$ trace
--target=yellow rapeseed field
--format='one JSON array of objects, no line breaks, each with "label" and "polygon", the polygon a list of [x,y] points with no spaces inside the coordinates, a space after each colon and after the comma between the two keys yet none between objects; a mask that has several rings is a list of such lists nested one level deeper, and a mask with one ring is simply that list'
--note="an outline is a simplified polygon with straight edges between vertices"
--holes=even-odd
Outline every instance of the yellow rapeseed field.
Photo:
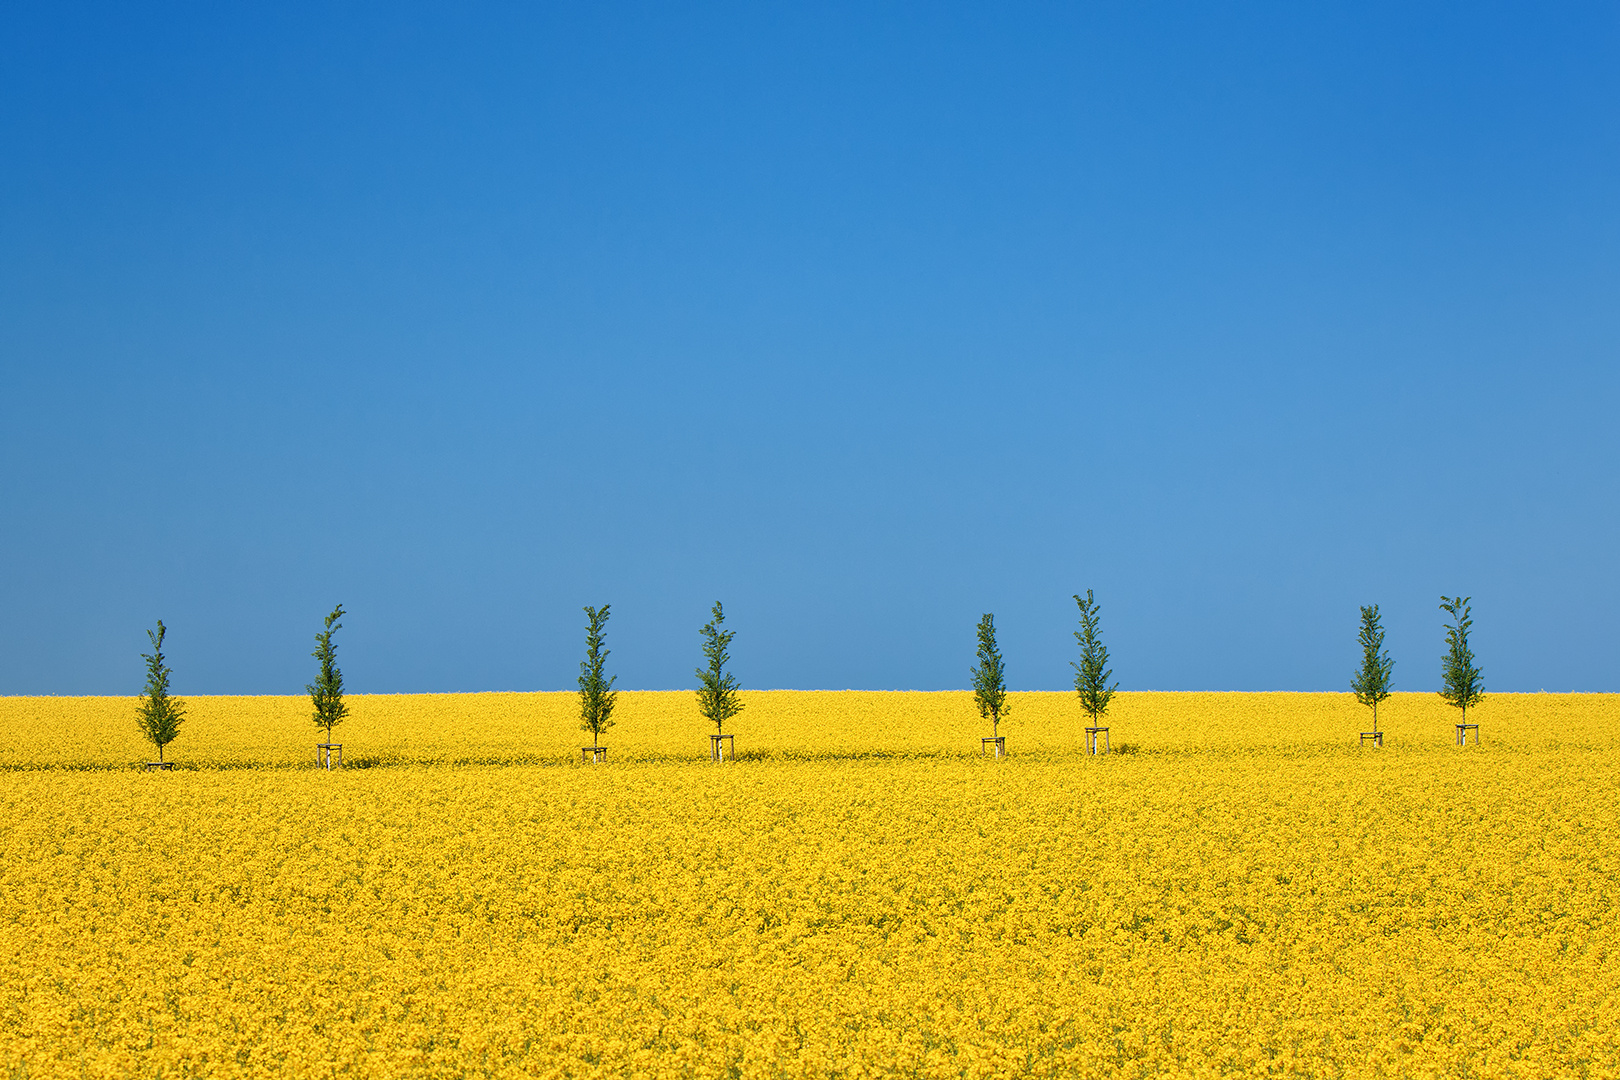
[{"label": "yellow rapeseed field", "polygon": [[316,771],[307,699],[197,697],[171,751],[175,773],[144,773],[132,699],[0,698],[0,1076],[1205,1076],[1620,1076],[1620,704],[1610,695],[1492,695],[1478,711],[1482,745],[1453,746],[1453,713],[1433,695],[1398,695],[1379,710],[1385,750],[1359,749],[1367,712],[1339,694],[1120,694],[1109,720],[1118,755],[1086,757],[1073,694],[1013,694],[1003,762],[979,757],[980,722],[967,693],[745,692],[734,763],[712,765],[691,693],[624,693],[605,766],[582,766],[571,694],[360,696],[337,736],[354,768]]}]

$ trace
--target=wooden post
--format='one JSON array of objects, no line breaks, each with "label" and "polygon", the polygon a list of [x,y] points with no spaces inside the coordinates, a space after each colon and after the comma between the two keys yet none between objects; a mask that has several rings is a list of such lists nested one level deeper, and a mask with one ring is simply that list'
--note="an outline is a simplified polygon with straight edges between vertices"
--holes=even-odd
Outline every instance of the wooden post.
[{"label": "wooden post", "polygon": [[342,744],[317,744],[317,763],[328,771],[333,768],[333,751],[336,751],[336,766],[341,768],[343,763],[342,750]]},{"label": "wooden post", "polygon": [[1111,748],[1108,727],[1086,727],[1088,754],[1095,755],[1099,753],[1098,745],[1100,733],[1102,746],[1101,753],[1108,753]]},{"label": "wooden post", "polygon": [[711,761],[720,762],[729,759],[735,761],[734,736],[729,734],[710,734],[711,744]]},{"label": "wooden post", "polygon": [[981,757],[992,753],[997,760],[1005,756],[1005,737],[997,736],[981,737]]},{"label": "wooden post", "polygon": [[581,747],[582,763],[587,764],[605,763],[607,750],[605,746]]},{"label": "wooden post", "polygon": [[1360,732],[1360,745],[1364,747],[1367,741],[1371,740],[1376,749],[1382,747],[1383,732],[1373,731],[1373,732]]},{"label": "wooden post", "polygon": [[1472,724],[1459,723],[1455,725],[1456,727],[1456,746],[1465,746],[1467,741],[1467,735],[1468,731],[1472,730],[1474,734],[1474,740],[1476,747],[1479,743],[1479,724]]}]

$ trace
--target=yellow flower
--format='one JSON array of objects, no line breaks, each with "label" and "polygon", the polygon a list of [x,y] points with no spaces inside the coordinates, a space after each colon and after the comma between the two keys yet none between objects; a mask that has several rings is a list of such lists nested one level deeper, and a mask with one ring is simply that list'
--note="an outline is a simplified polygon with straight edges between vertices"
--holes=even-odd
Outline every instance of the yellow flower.
[{"label": "yellow flower", "polygon": [[971,694],[749,692],[735,724],[739,761],[714,765],[689,693],[623,693],[607,766],[580,765],[573,695],[356,696],[343,732],[347,769],[319,771],[303,698],[193,698],[172,774],[147,774],[130,699],[0,699],[0,1055],[0,1075],[816,1077],[830,1076],[1615,1075],[1620,1071],[1620,929],[1612,912],[1620,846],[1620,707],[1611,695],[1493,695],[1479,711],[1482,745],[1456,748],[1448,709],[1433,695],[1398,695],[1380,707],[1383,750],[1357,746],[1363,713],[1348,694],[1119,694],[1109,718],[1114,743],[1135,753],[1084,755],[1084,717],[1071,694],[1017,694],[1004,761],[981,758]]}]

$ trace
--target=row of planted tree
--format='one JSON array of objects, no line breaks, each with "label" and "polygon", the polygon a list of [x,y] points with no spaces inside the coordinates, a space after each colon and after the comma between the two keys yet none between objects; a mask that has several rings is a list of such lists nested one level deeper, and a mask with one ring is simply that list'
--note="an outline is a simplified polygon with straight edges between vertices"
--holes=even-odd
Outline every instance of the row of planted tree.
[{"label": "row of planted tree", "polygon": [[[743,711],[739,684],[728,668],[734,631],[726,630],[722,604],[717,601],[700,631],[705,665],[696,669],[698,710],[714,726],[709,755],[718,762],[735,756],[734,737],[724,731],[726,721]],[[1119,683],[1111,682],[1110,655],[1101,638],[1100,607],[1089,588],[1084,597],[1075,595],[1079,616],[1074,686],[1087,719],[1086,746],[1090,753],[1108,752],[1108,727],[1102,726]],[[616,676],[607,675],[605,636],[611,606],[586,607],[586,651],[578,679],[581,729],[593,736],[592,746],[581,748],[582,760],[595,763],[607,758],[601,737],[613,724]],[[1456,738],[1461,745],[1470,729],[1478,742],[1478,725],[1467,723],[1467,710],[1483,700],[1482,674],[1470,649],[1471,597],[1442,597],[1440,607],[1452,620],[1444,627],[1447,650],[1442,659],[1442,698],[1462,712]],[[332,730],[349,715],[332,637],[345,613],[341,603],[326,617],[312,656],[318,663],[315,681],[305,687],[311,698],[313,723],[327,741],[317,745],[318,758],[331,768],[334,749],[341,763],[341,745],[332,742]],[[137,708],[140,730],[157,748],[159,760],[148,767],[165,768],[164,748],[175,739],[185,715],[184,703],[169,693],[171,674],[163,650],[166,628],[161,620],[148,635],[154,651],[145,655],[148,678]],[[977,625],[977,657],[970,674],[979,715],[992,723],[992,735],[981,740],[981,752],[1001,758],[1006,750],[998,728],[1008,712],[1005,664],[997,642],[993,614],[986,613]],[[1378,730],[1377,707],[1392,695],[1394,662],[1385,648],[1379,609],[1377,604],[1362,607],[1359,640],[1364,659],[1350,686],[1358,701],[1372,710],[1373,731],[1362,733],[1361,741],[1382,747],[1383,733]]]}]

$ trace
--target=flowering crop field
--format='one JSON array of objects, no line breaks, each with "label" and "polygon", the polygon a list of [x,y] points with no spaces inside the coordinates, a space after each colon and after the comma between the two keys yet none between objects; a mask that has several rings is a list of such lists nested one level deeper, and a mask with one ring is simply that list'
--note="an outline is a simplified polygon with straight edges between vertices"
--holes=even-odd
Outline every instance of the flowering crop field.
[{"label": "flowering crop field", "polygon": [[967,694],[748,692],[735,728],[741,761],[714,765],[689,693],[624,693],[606,766],[581,766],[570,694],[359,697],[337,736],[362,768],[316,771],[307,699],[193,698],[168,773],[143,773],[132,699],[0,698],[0,1076],[582,1076],[1620,1076],[1620,701],[1609,695],[1492,695],[1477,712],[1484,743],[1456,748],[1451,713],[1432,695],[1398,695],[1379,711],[1386,749],[1358,748],[1367,713],[1339,694],[1120,694],[1110,718],[1116,755],[1084,756],[1074,695],[1013,694],[1005,761],[978,757],[982,727]]}]

